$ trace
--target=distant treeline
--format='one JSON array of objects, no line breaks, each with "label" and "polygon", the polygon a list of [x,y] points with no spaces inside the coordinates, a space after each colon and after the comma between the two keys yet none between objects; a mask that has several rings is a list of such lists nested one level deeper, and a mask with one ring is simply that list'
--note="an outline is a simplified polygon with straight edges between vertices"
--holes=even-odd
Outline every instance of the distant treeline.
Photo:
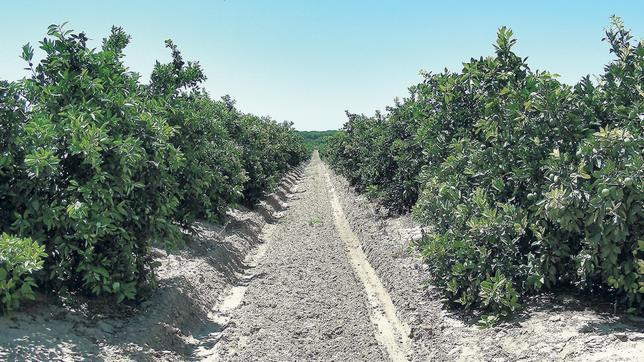
[{"label": "distant treeline", "polygon": [[317,149],[319,150],[324,148],[328,139],[339,131],[335,130],[327,130],[325,131],[299,131],[299,134],[304,138],[306,150],[310,153]]}]

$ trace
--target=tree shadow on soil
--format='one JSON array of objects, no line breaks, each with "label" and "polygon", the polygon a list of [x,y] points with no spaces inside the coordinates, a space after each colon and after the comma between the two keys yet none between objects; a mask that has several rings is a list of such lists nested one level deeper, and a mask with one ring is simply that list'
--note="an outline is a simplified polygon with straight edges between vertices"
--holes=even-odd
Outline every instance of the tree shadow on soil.
[{"label": "tree shadow on soil", "polygon": [[265,202],[274,210],[278,212],[280,211],[284,211],[287,207],[286,207],[282,204],[281,203],[277,196],[273,195],[271,195],[265,199]]},{"label": "tree shadow on soil", "polygon": [[288,200],[288,196],[287,193],[280,188],[275,193],[276,196],[280,201],[285,202]]},{"label": "tree shadow on soil", "polygon": [[[76,328],[70,324],[66,325],[54,322],[50,325],[47,314],[37,312],[29,315],[29,318],[10,318],[0,321],[0,330],[4,338],[10,338],[12,341],[4,341],[0,349],[0,360],[7,361],[22,361],[27,355],[32,360],[44,361],[60,359],[61,356],[70,355],[82,356],[91,360],[98,359],[98,350],[94,345],[94,341],[65,331]],[[29,324],[32,328],[24,328],[25,324]],[[38,312],[44,307],[39,306]]]},{"label": "tree shadow on soil", "polygon": [[[183,275],[163,281],[163,285],[155,295],[149,308],[141,311],[140,315],[127,321],[127,326],[121,331],[118,339],[112,342],[115,346],[131,343],[160,351],[171,351],[187,358],[193,355],[196,345],[192,336],[220,331],[225,328],[208,317],[209,310],[211,306],[198,303],[199,298],[194,295],[200,291],[185,287],[190,283]],[[148,351],[135,350],[127,351],[123,353],[137,361],[141,358],[155,360],[147,355]]]},{"label": "tree shadow on soil", "polygon": [[[523,302],[522,307],[512,315],[500,321],[505,324],[514,327],[521,327],[521,324],[533,320],[536,315],[547,315],[550,319],[570,313],[589,312],[596,316],[599,320],[587,321],[577,329],[579,333],[592,333],[602,335],[608,335],[623,332],[631,332],[644,333],[644,318],[638,317],[615,311],[614,302],[605,297],[592,296],[569,289],[566,289],[554,292],[549,292],[527,297]],[[446,315],[459,320],[471,327],[479,324],[482,313],[464,311],[456,306],[445,301],[443,305]],[[443,300],[443,296],[437,291],[427,291],[426,299]]]},{"label": "tree shadow on soil", "polygon": [[263,219],[266,223],[270,224],[274,224],[275,223],[279,220],[268,206],[269,205],[258,205],[255,210]]},{"label": "tree shadow on soil", "polygon": [[[201,231],[194,236],[195,245],[185,251],[190,258],[201,259],[205,261],[222,275],[228,284],[235,285],[240,282],[239,275],[243,274],[249,267],[244,262],[246,253],[244,249],[249,250],[264,242],[261,237],[261,233],[262,225],[254,220],[249,218],[240,220],[231,220],[226,226],[226,238],[222,239],[220,235]],[[234,237],[234,240],[226,240]]]}]

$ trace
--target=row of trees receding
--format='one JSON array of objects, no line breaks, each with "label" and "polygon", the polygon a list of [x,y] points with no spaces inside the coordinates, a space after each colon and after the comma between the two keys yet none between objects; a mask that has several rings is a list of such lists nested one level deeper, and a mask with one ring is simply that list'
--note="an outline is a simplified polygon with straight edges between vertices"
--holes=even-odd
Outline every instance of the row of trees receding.
[{"label": "row of trees receding", "polygon": [[352,114],[340,133],[331,139],[326,156],[330,163],[358,189],[374,196],[395,212],[412,211],[416,219],[433,229],[418,245],[436,283],[451,301],[467,309],[476,308],[485,312],[482,323],[492,323],[517,308],[522,296],[545,290],[574,287],[581,291],[611,296],[617,305],[637,313],[644,311],[644,212],[642,208],[644,173],[644,137],[642,133],[644,118],[644,43],[634,41],[619,19],[614,18],[604,37],[614,57],[594,83],[588,76],[573,86],[561,83],[551,73],[531,70],[525,60],[512,51],[515,40],[507,27],[499,29],[494,56],[474,59],[464,63],[461,71],[425,75],[423,82],[411,87],[408,97],[372,117]]},{"label": "row of trees receding", "polygon": [[172,41],[165,41],[172,54],[172,62],[165,64],[156,62],[149,84],[140,83],[138,74],[128,71],[123,62],[124,50],[131,38],[115,26],[98,51],[88,47],[86,34],[66,30],[61,26],[51,26],[40,47],[45,57],[37,64],[33,63],[34,51],[30,45],[24,46],[22,56],[28,65],[29,77],[17,82],[0,81],[0,233],[0,307],[14,309],[22,298],[33,296],[32,288],[36,285],[55,290],[63,288],[91,295],[112,295],[118,300],[138,298],[153,282],[150,248],[153,242],[172,245],[181,239],[181,227],[188,229],[198,219],[219,221],[229,207],[239,203],[252,205],[267,191],[274,187],[285,171],[308,157],[302,140],[289,123],[282,123],[238,111],[228,96],[216,102],[199,87],[206,78],[198,62],[185,62]]}]

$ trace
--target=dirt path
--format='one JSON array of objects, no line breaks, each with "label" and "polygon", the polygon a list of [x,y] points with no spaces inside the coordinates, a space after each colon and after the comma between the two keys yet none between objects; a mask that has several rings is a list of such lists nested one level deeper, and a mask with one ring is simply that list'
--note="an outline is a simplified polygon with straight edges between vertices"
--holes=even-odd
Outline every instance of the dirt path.
[{"label": "dirt path", "polygon": [[[408,333],[397,317],[391,299],[368,263],[344,216],[325,168],[316,153],[305,171],[305,178],[294,195],[288,202],[288,213],[267,232],[267,248],[247,277],[248,285],[231,293],[221,304],[219,313],[227,318],[228,326],[220,336],[212,336],[217,342],[210,350],[203,348],[197,352],[197,357],[218,360],[369,360],[407,360],[409,347]],[[228,306],[231,302],[240,306],[231,310]]]}]

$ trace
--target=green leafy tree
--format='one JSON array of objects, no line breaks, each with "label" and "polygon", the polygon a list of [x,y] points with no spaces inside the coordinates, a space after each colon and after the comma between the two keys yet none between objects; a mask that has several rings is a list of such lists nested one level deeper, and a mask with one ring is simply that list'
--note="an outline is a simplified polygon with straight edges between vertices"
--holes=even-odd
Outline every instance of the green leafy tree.
[{"label": "green leafy tree", "polygon": [[171,173],[181,164],[181,153],[169,142],[175,131],[164,119],[150,113],[136,74],[128,72],[122,63],[123,51],[130,38],[119,28],[114,28],[99,51],[88,48],[85,33],[75,33],[60,26],[50,26],[47,37],[39,44],[46,56],[35,68],[32,63],[33,50],[27,44],[22,55],[29,64],[32,75],[21,83],[23,94],[29,105],[24,122],[15,124],[19,129],[11,147],[19,149],[14,155],[13,191],[9,194],[12,214],[2,227],[22,236],[28,236],[46,245],[46,280],[55,287],[64,285],[96,295],[113,294],[120,300],[134,298],[139,288],[151,282],[149,251],[151,240],[174,240],[179,230],[168,221],[178,203],[174,191],[177,185]]},{"label": "green leafy tree", "polygon": [[[284,172],[303,161],[307,156],[302,139],[289,124],[238,112],[230,99],[215,102],[199,87],[206,77],[197,62],[184,62],[176,46],[170,40],[165,43],[172,53],[172,61],[167,64],[156,63],[149,85],[140,84],[138,74],[130,72],[123,64],[124,50],[131,38],[120,28],[114,27],[99,50],[88,47],[86,35],[52,25],[40,45],[45,57],[37,64],[33,63],[34,49],[28,44],[23,47],[22,57],[28,62],[29,77],[19,82],[0,82],[0,230],[16,236],[2,236],[2,242],[11,252],[3,250],[0,277],[1,295],[5,307],[14,308],[22,297],[30,297],[37,276],[41,287],[49,289],[68,288],[88,295],[112,297],[119,301],[141,297],[154,281],[150,250],[153,242],[172,246],[181,239],[180,227],[189,227],[198,219],[219,220],[228,208],[241,200],[251,204],[274,186]],[[44,264],[40,259],[42,248],[45,252]]]},{"label": "green leafy tree", "polygon": [[642,136],[643,45],[634,41],[619,19],[614,19],[605,37],[617,59],[607,65],[597,85],[586,77],[573,87],[560,83],[551,73],[531,70],[525,60],[513,51],[516,42],[510,29],[503,27],[499,29],[494,56],[469,60],[460,72],[426,73],[423,82],[410,88],[410,96],[374,117],[351,115],[342,130],[330,139],[326,159],[360,191],[366,191],[392,210],[404,211],[413,206],[414,217],[434,230],[419,243],[435,284],[442,288],[451,301],[468,309],[478,308],[487,313],[482,323],[489,324],[517,309],[521,295],[564,286],[574,286],[586,291],[613,296],[631,311],[642,312],[644,258],[642,236],[642,156],[644,149]]},{"label": "green leafy tree", "polygon": [[34,293],[33,288],[37,286],[32,274],[43,267],[44,248],[37,243],[28,238],[19,238],[3,233],[0,237],[0,311],[12,310],[19,307],[21,300],[28,299],[34,299]]},{"label": "green leafy tree", "polygon": [[172,52],[172,62],[167,64],[157,62],[151,75],[150,92],[150,103],[154,105],[155,112],[176,130],[170,139],[175,148],[182,152],[184,161],[174,173],[178,185],[177,192],[179,203],[173,218],[187,228],[197,219],[220,220],[228,208],[242,197],[242,185],[247,180],[240,160],[241,151],[230,137],[217,111],[217,105],[200,89],[200,85],[206,78],[199,64],[195,62],[184,62],[180,52],[174,43],[168,39],[165,44]]}]

